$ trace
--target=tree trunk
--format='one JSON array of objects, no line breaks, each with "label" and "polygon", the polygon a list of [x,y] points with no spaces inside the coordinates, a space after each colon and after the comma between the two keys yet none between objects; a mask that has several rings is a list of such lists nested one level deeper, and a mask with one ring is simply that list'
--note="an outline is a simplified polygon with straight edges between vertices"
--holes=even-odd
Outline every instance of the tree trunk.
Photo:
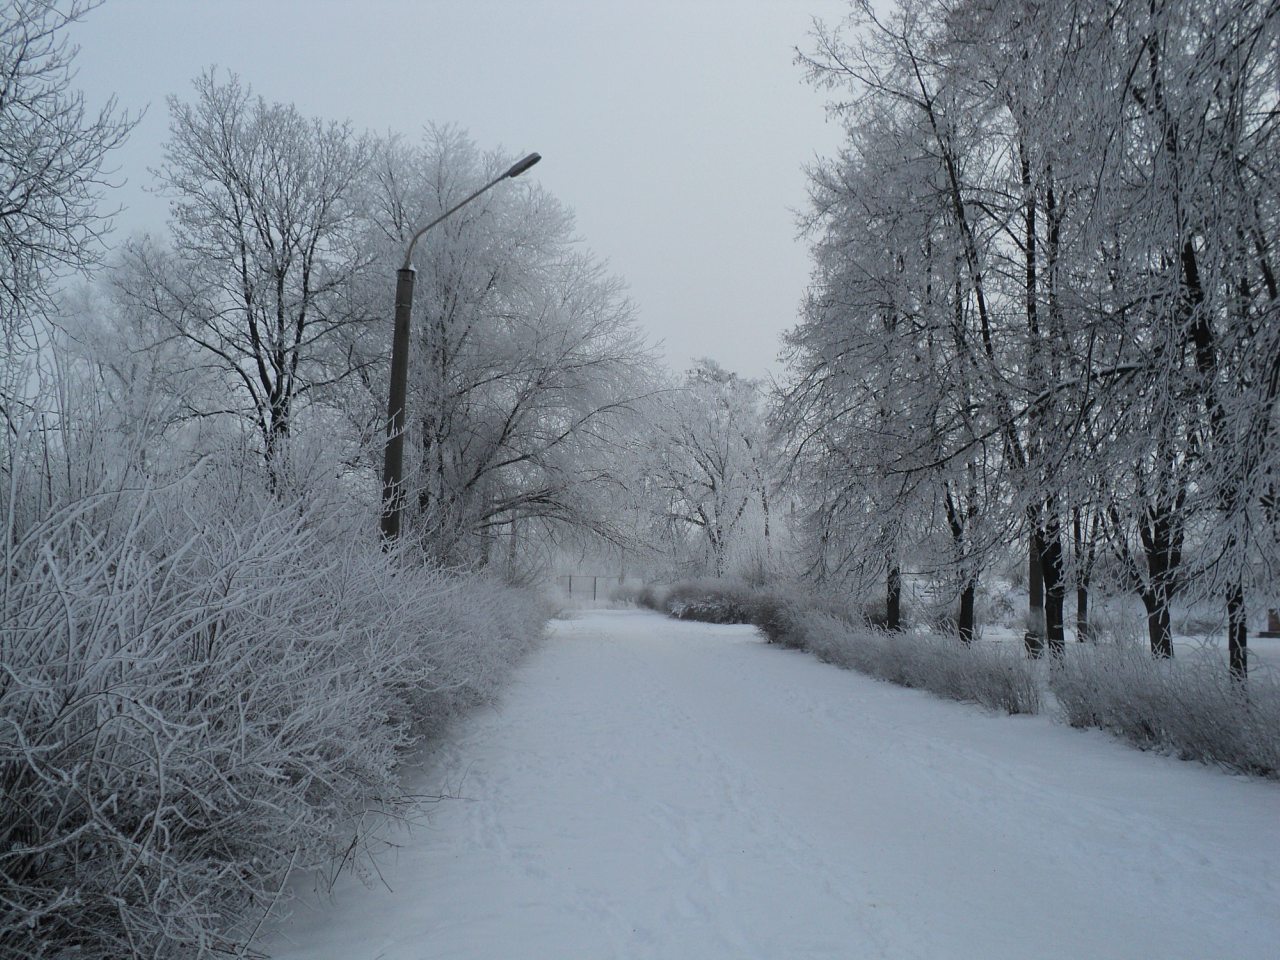
[{"label": "tree trunk", "polygon": [[886,629],[895,631],[901,629],[901,578],[900,567],[895,563],[890,566],[887,579],[886,618]]},{"label": "tree trunk", "polygon": [[289,436],[289,423],[287,407],[279,410],[273,403],[272,416],[267,434],[264,453],[267,471],[268,486],[271,493],[282,496],[284,492],[282,485],[287,467],[287,448]]},{"label": "tree trunk", "polygon": [[1231,679],[1239,682],[1245,681],[1248,673],[1247,629],[1247,614],[1243,584],[1237,581],[1230,591],[1227,599],[1228,619],[1228,646]]},{"label": "tree trunk", "polygon": [[1141,598],[1146,609],[1150,646],[1153,658],[1168,659],[1173,656],[1171,637],[1171,619],[1168,598],[1161,593],[1154,590],[1145,590]]},{"label": "tree trunk", "polygon": [[1177,590],[1176,579],[1181,560],[1181,539],[1176,532],[1174,513],[1170,508],[1160,507],[1141,528],[1150,586],[1143,591],[1143,599],[1148,608],[1149,635],[1152,655],[1159,660],[1173,657],[1170,617],[1170,606]]},{"label": "tree trunk", "polygon": [[1089,589],[1086,582],[1077,583],[1076,594],[1076,628],[1078,642],[1087,642],[1091,639],[1088,615],[1088,599]]},{"label": "tree trunk", "polygon": [[[509,525],[505,577],[508,582],[516,582],[517,551],[517,521],[513,518]],[[623,579],[620,577],[620,584]]]},{"label": "tree trunk", "polygon": [[961,591],[958,624],[959,639],[967,646],[973,641],[975,630],[975,601],[977,584],[975,580],[969,580]]},{"label": "tree trunk", "polygon": [[1082,643],[1091,641],[1088,612],[1089,604],[1089,590],[1095,554],[1097,531],[1097,514],[1093,512],[1090,527],[1087,533],[1082,514],[1082,509],[1078,507],[1073,510],[1072,527],[1075,565],[1076,593],[1076,623],[1077,641]]},{"label": "tree trunk", "polygon": [[974,635],[975,618],[974,611],[977,582],[977,575],[966,569],[969,559],[965,536],[966,531],[972,524],[977,514],[977,499],[976,486],[973,479],[973,464],[969,463],[970,482],[965,500],[966,508],[959,508],[949,488],[945,500],[945,504],[948,521],[951,530],[956,558],[964,577],[963,586],[960,598],[960,609],[957,623],[960,639],[966,645],[970,644]]},{"label": "tree trunk", "polygon": [[1033,541],[1038,548],[1043,586],[1044,620],[1045,640],[1050,654],[1058,660],[1065,656],[1064,606],[1065,602],[1065,580],[1063,568],[1063,547],[1059,525],[1056,518],[1051,515],[1047,524],[1037,530]]},{"label": "tree trunk", "polygon": [[1027,629],[1024,636],[1024,643],[1028,656],[1034,659],[1041,657],[1044,650],[1044,628],[1045,618],[1042,576],[1039,551],[1033,533],[1029,549],[1028,574],[1029,605]]}]

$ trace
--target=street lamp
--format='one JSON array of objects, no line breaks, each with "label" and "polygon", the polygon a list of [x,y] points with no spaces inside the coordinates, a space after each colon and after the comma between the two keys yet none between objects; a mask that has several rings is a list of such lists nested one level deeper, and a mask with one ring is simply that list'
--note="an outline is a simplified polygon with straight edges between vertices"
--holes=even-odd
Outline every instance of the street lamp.
[{"label": "street lamp", "polygon": [[385,545],[399,538],[404,501],[403,478],[403,442],[406,419],[406,402],[410,323],[415,274],[411,261],[415,245],[426,232],[503,180],[519,176],[541,160],[541,155],[535,152],[518,161],[507,170],[417,231],[408,244],[403,263],[397,274],[395,301],[395,313],[383,478],[383,509],[380,522],[380,529]]}]

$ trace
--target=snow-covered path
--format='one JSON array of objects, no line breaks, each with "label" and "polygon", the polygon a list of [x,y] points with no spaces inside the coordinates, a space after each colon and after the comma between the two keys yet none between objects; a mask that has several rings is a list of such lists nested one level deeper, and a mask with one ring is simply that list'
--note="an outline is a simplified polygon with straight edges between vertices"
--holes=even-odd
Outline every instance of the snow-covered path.
[{"label": "snow-covered path", "polygon": [[1074,731],[1040,718],[1007,718],[876,682],[761,643],[750,628],[682,624],[642,612],[596,612],[556,624],[551,641],[526,664],[500,706],[464,720],[409,787],[420,793],[461,795],[430,808],[426,823],[396,837],[402,848],[379,861],[384,884],[341,879],[334,904],[301,907],[260,946],[279,960],[349,960],[677,958],[895,958],[1019,958],[1247,958],[1280,956],[1280,788],[1129,749],[1099,733]]}]

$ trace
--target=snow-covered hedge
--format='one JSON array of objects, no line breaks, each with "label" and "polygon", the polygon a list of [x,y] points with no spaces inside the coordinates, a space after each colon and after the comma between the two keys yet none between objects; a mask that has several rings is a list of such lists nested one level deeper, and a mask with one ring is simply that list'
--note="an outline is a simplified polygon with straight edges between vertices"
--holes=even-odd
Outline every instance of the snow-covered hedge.
[{"label": "snow-covered hedge", "polygon": [[1011,714],[1037,714],[1041,707],[1040,690],[1033,668],[1024,658],[1020,650],[1004,644],[975,642],[967,647],[956,638],[924,634],[886,632],[869,627],[852,625],[849,621],[821,611],[802,610],[786,613],[789,624],[785,644],[817,655],[820,659],[907,687],[923,689],[947,698],[975,703]]},{"label": "snow-covered hedge", "polygon": [[410,742],[466,705],[490,696],[515,660],[541,633],[545,612],[532,597],[477,576],[454,576],[414,563],[406,552],[389,555],[311,495],[283,501],[251,483],[206,468],[158,485],[113,460],[67,457],[77,467],[59,477],[59,449],[15,442],[5,451],[6,519],[0,624],[0,957],[177,958],[240,955],[293,867],[321,869],[360,845],[359,824],[369,809],[397,795],[397,756]]},{"label": "snow-covered hedge", "polygon": [[683,581],[668,588],[659,601],[664,611],[676,619],[725,624],[754,624],[763,595],[761,591],[736,580],[708,580]]},{"label": "snow-covered hedge", "polygon": [[1232,680],[1221,660],[1187,656],[1171,660],[1154,660],[1145,649],[1135,645],[1110,644],[1077,648],[1050,675],[1050,685],[1067,722],[1076,727],[1096,727],[1107,730],[1142,748],[1168,750],[1179,756],[1262,776],[1280,777],[1280,682],[1258,671],[1244,684]]},{"label": "snow-covered hedge", "polygon": [[753,624],[763,629],[779,609],[803,602],[807,606],[826,608],[820,601],[798,586],[783,588],[760,587],[734,578],[705,578],[680,581],[667,587],[646,586],[625,596],[630,601],[678,619],[721,624]]},{"label": "snow-covered hedge", "polygon": [[965,647],[956,637],[885,632],[869,625],[859,611],[848,610],[797,587],[767,590],[730,580],[708,580],[677,583],[657,599],[657,607],[675,618],[717,623],[754,623],[771,643],[811,652],[823,660],[908,687],[922,688],[943,697],[976,703],[1012,714],[1040,712],[1040,690],[1033,666],[1024,660],[1020,648],[977,642]]},{"label": "snow-covered hedge", "polygon": [[622,584],[610,590],[609,598],[611,602],[619,604],[628,604],[661,612],[661,588],[653,584],[632,585]]}]

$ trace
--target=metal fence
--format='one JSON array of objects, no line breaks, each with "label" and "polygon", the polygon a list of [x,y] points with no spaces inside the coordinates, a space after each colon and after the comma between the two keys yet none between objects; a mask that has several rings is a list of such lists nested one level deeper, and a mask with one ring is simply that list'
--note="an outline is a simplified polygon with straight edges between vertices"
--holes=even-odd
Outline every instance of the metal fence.
[{"label": "metal fence", "polygon": [[556,578],[559,585],[569,597],[577,597],[585,599],[588,595],[593,602],[608,598],[610,589],[615,586],[622,586],[628,578],[624,575],[610,574],[606,575],[594,574],[565,574]]}]

